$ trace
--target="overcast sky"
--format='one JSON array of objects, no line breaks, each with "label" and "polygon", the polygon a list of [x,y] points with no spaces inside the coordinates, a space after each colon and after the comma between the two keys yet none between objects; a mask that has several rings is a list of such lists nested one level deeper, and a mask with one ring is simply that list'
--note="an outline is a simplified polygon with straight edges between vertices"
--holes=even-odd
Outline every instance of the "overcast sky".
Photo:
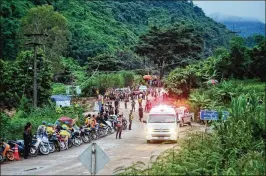
[{"label": "overcast sky", "polygon": [[212,0],[207,1],[203,1],[197,0],[199,1],[194,0],[193,3],[203,9],[206,15],[217,12],[220,13],[227,15],[230,15],[242,17],[251,17],[256,18],[261,21],[265,23],[265,1],[261,0],[261,1],[219,1],[210,1]]}]

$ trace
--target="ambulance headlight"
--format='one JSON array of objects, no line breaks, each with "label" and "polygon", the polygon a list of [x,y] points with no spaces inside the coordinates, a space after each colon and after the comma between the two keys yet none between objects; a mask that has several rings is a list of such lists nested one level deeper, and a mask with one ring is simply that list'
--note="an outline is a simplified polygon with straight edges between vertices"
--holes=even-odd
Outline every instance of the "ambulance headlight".
[{"label": "ambulance headlight", "polygon": [[152,133],[153,131],[153,129],[151,128],[147,128],[147,133]]},{"label": "ambulance headlight", "polygon": [[175,128],[170,128],[170,133],[175,133],[176,132]]}]

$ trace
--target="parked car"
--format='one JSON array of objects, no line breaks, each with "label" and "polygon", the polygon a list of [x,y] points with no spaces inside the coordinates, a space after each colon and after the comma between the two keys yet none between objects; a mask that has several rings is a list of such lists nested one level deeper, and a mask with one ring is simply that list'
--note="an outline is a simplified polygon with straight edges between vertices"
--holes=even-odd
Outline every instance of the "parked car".
[{"label": "parked car", "polygon": [[175,108],[178,119],[180,121],[180,125],[181,127],[185,125],[183,124],[187,124],[191,126],[191,123],[193,119],[193,115],[194,115],[193,113],[189,113],[188,109],[185,107],[181,107],[183,106]]}]

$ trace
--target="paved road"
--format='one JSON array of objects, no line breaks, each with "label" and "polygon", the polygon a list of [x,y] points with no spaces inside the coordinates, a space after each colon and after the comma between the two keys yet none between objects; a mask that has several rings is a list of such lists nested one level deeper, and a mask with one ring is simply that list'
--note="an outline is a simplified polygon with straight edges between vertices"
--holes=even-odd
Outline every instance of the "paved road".
[{"label": "paved road", "polygon": [[[113,174],[114,169],[120,166],[128,166],[135,162],[140,161],[148,163],[152,155],[157,155],[161,152],[169,148],[173,147],[173,144],[165,144],[161,145],[157,143],[147,144],[145,138],[145,124],[138,121],[138,116],[136,111],[135,113],[135,117],[131,131],[127,130],[123,131],[122,135],[122,139],[115,139],[115,133],[95,141],[106,153],[110,157],[110,162],[105,166],[106,167],[97,174],[102,175],[109,175]],[[14,162],[5,163],[1,165],[1,175],[70,175],[81,175],[90,174],[83,165],[79,162],[78,157],[83,151],[87,148],[88,144],[83,144],[78,147],[73,147],[70,149],[65,151],[57,152],[44,156],[39,155],[39,156],[25,160],[18,161]],[[193,130],[202,130],[203,126],[196,125],[192,127],[187,126],[180,128],[180,137],[183,137],[188,131]],[[120,108],[124,113],[125,116],[128,117],[129,109],[125,110],[122,102]],[[145,119],[147,114],[145,112],[144,119]],[[136,105],[136,110],[138,107]]]}]

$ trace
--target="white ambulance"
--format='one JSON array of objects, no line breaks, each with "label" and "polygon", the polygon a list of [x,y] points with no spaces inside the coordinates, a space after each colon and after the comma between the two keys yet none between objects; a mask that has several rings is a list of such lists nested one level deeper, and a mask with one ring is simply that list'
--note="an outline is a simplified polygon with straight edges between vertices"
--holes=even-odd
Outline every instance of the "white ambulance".
[{"label": "white ambulance", "polygon": [[176,112],[174,108],[170,106],[164,105],[160,105],[152,108],[148,116],[147,121],[142,122],[147,123],[146,128],[146,135],[147,143],[149,143],[153,140],[167,140],[171,141],[176,142],[178,137],[179,137],[179,124],[180,122],[176,114]]}]

